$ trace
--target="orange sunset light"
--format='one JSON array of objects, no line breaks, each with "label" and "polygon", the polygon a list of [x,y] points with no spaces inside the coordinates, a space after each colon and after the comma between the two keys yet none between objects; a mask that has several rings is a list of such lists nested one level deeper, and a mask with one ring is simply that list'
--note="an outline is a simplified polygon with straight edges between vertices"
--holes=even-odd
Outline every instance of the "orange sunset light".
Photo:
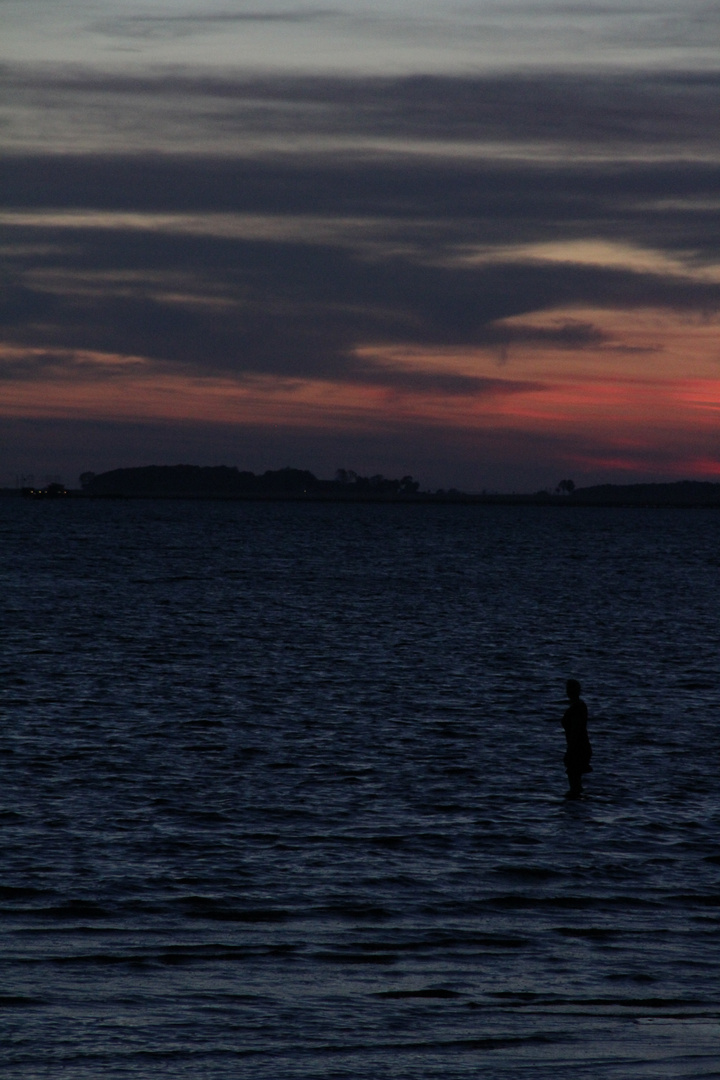
[{"label": "orange sunset light", "polygon": [[[262,423],[298,427],[373,429],[378,424],[417,421],[466,429],[510,428],[532,432],[595,434],[618,445],[628,438],[647,443],[714,429],[720,407],[720,320],[713,318],[648,310],[568,309],[523,316],[496,324],[498,333],[507,333],[509,344],[500,355],[497,348],[428,349],[411,346],[364,346],[355,353],[365,365],[361,381],[346,381],[340,367],[336,378],[294,378],[252,373],[203,377],[187,374],[150,358],[71,350],[28,350],[9,345],[0,351],[0,368],[5,373],[0,411],[3,416],[179,420],[241,425]],[[576,348],[548,343],[548,332],[575,323],[593,327],[592,345]],[[467,382],[452,388],[441,379],[461,375]],[[32,379],[22,367],[35,369]]]}]

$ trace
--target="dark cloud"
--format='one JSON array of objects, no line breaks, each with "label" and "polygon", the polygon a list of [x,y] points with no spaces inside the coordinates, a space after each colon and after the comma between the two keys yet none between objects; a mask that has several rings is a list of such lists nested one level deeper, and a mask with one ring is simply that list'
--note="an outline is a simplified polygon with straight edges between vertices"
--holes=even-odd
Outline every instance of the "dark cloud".
[{"label": "dark cloud", "polygon": [[254,241],[136,231],[25,229],[7,229],[12,240],[42,239],[51,250],[37,267],[26,254],[2,312],[7,339],[18,345],[51,350],[76,349],[147,357],[169,368],[205,374],[271,375],[289,378],[318,377],[448,394],[482,394],[498,392],[499,382],[456,375],[446,377],[376,364],[355,354],[359,346],[385,345],[490,347],[503,351],[515,344],[576,351],[614,345],[595,326],[578,320],[554,326],[507,326],[502,320],[550,309],[578,305],[620,307],[651,306],[698,312],[720,309],[720,285],[627,270],[562,263],[523,262],[457,266],[392,255],[371,260],[347,248],[308,243]]},{"label": "dark cloud", "polygon": [[[86,382],[90,380],[95,382],[110,379],[128,374],[128,363],[119,357],[115,364],[106,360],[100,365],[90,356],[71,350],[35,349],[29,354],[19,350],[14,354],[3,356],[0,365],[0,384],[4,381],[42,383],[46,385],[59,379],[66,383],[69,377]],[[147,371],[147,366],[143,361],[143,368]]]},{"label": "dark cloud", "polygon": [[[624,344],[611,339],[584,317],[552,325],[532,315],[557,309],[651,307],[691,313],[720,311],[720,286],[689,271],[717,261],[720,248],[720,168],[715,149],[720,75],[627,77],[533,76],[475,79],[195,79],[171,73],[139,79],[69,73],[5,71],[5,84],[13,93],[68,94],[81,111],[86,92],[117,110],[150,109],[154,95],[166,96],[181,115],[188,101],[198,108],[188,124],[256,130],[303,135],[290,153],[243,154],[242,138],[229,154],[38,153],[7,154],[0,162],[5,278],[0,317],[5,342],[34,351],[22,360],[3,360],[5,378],[45,381],[72,377],[113,377],[113,365],[93,373],[92,352],[148,358],[147,370],[235,378],[328,379],[393,391],[476,398],[539,389],[539,385],[454,372],[424,371],[379,349],[492,348],[501,363],[516,346],[578,354],[567,370],[578,371],[584,350],[605,351],[617,370]],[[481,436],[393,420],[390,407],[384,422],[368,419],[366,442],[328,421],[328,434],[298,431],[292,440],[246,428],[257,457],[229,429],[155,425],[135,458],[85,455],[79,469],[156,462],[240,463],[257,470],[297,463],[323,473],[317,462],[387,473],[419,472],[432,459],[438,484],[446,462],[469,462],[486,450],[507,487],[522,455],[544,454],[545,466],[568,476],[569,447],[551,439],[542,445],[519,432]],[[689,273],[641,270],[530,258],[532,244],[596,240],[670,253]],[[312,148],[315,135],[368,139],[365,151],[329,140],[324,153]],[[242,216],[267,218],[263,239],[242,234]],[[476,157],[447,145],[454,140],[487,145]],[[553,142],[553,156],[534,155],[531,142]],[[490,146],[505,140],[513,153],[493,156]],[[413,153],[402,153],[398,137],[418,141]],[[215,437],[225,450],[217,457],[205,451]],[[459,483],[468,483],[459,467],[445,471]],[[368,147],[385,138],[388,153]],[[180,452],[183,437],[198,451]]]},{"label": "dark cloud", "polygon": [[296,157],[290,160],[241,160],[179,156],[65,155],[7,155],[0,162],[0,185],[6,207],[182,213],[215,212],[335,216],[383,220],[382,232],[391,243],[404,242],[431,249],[439,244],[501,244],[595,237],[636,243],[660,249],[704,252],[714,258],[720,244],[720,164],[704,162],[554,164],[456,161],[406,158],[377,160],[329,155]]},{"label": "dark cloud", "polygon": [[367,383],[392,389],[439,396],[483,397],[497,395],[520,394],[543,389],[544,384],[537,382],[489,378],[394,368],[386,364],[355,363],[347,364],[347,370],[338,373],[344,381],[352,383]]},{"label": "dark cloud", "polygon": [[[717,71],[690,73],[515,73],[472,77],[423,75],[397,77],[279,76],[240,77],[232,75],[189,73],[172,69],[134,75],[70,68],[34,68],[6,65],[0,69],[0,83],[7,93],[46,92],[54,108],[58,107],[57,95],[75,95],[75,109],[82,108],[82,95],[90,95],[95,114],[105,98],[115,120],[124,115],[130,120],[140,97],[149,111],[163,102],[189,107],[187,136],[201,136],[214,128],[237,135],[254,131],[279,134],[379,138],[441,142],[539,144],[585,148],[626,148],[636,153],[657,148],[715,150],[717,117],[720,106],[720,75]],[[332,10],[312,9],[295,13],[159,17],[145,16],[116,23],[146,37],[154,27],[160,32],[190,32],[203,26],[221,25],[223,20],[309,20],[334,17]]]},{"label": "dark cloud", "polygon": [[337,16],[338,12],[331,9],[309,8],[273,12],[253,11],[228,12],[224,11],[176,15],[138,15],[101,20],[92,24],[91,29],[109,36],[131,38],[185,37],[226,26],[247,23],[287,23],[292,24],[316,21]]},{"label": "dark cloud", "polygon": [[6,332],[14,326],[21,327],[27,323],[33,323],[37,320],[51,318],[56,313],[58,306],[52,297],[46,293],[36,289],[29,288],[15,281],[7,280],[0,282],[0,325]]}]

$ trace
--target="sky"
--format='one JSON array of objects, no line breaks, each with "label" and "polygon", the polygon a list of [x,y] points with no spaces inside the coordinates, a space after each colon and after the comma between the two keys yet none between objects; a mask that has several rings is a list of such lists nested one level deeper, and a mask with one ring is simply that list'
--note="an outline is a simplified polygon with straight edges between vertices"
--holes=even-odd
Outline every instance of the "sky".
[{"label": "sky", "polygon": [[330,478],[338,468],[418,479],[424,489],[551,491],[564,477],[583,484],[720,478],[720,6],[707,0],[317,0],[63,0],[0,0],[0,485],[57,478],[76,486],[79,473],[145,464],[235,465],[258,472],[290,465]]}]

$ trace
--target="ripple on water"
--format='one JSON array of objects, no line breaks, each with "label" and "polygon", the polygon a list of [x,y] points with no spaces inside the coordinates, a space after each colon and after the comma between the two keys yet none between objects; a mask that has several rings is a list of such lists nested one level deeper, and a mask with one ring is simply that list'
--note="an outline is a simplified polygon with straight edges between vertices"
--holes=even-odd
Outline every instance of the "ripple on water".
[{"label": "ripple on water", "polygon": [[[3,929],[0,1062],[9,1080],[53,1074],[84,1078],[356,1078],[430,1080],[476,1076],[625,1080],[716,1075],[718,1056],[718,779],[716,570],[720,517],[714,512],[429,507],[73,502],[58,506],[1,500],[3,730],[0,739],[0,918]],[[585,683],[595,753],[584,799],[566,803],[562,760],[562,682],[571,673]]]}]

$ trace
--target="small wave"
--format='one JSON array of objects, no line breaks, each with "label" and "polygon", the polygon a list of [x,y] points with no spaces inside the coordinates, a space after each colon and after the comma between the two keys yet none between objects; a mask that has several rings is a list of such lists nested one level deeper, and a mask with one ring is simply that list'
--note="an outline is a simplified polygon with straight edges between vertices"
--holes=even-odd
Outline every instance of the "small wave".
[{"label": "small wave", "polygon": [[292,916],[292,912],[286,909],[276,908],[248,908],[236,907],[227,902],[196,896],[182,898],[179,903],[189,917],[206,919],[214,921],[225,922],[254,923],[278,923],[288,921]]},{"label": "small wave", "polygon": [[47,1004],[44,998],[22,995],[8,995],[0,994],[0,1008],[17,1008],[30,1007]]},{"label": "small wave", "polygon": [[379,952],[337,951],[327,950],[313,953],[310,957],[315,961],[339,964],[372,964],[389,965],[397,962],[397,956],[391,953]]},{"label": "small wave", "polygon": [[40,908],[27,914],[36,914],[43,917],[61,920],[66,919],[103,919],[111,916],[111,912],[106,908],[95,902],[80,900],[71,900],[56,906]]},{"label": "small wave", "polygon": [[217,727],[224,727],[225,725],[224,721],[220,719],[209,717],[197,717],[182,722],[180,726],[183,728],[201,728],[203,729]]},{"label": "small wave", "polygon": [[216,753],[223,753],[227,752],[227,745],[222,743],[195,743],[191,744],[186,744],[183,746],[183,750],[191,752]]},{"label": "small wave", "polygon": [[26,886],[22,886],[0,885],[0,899],[26,899],[35,898],[49,894],[44,890]]},{"label": "small wave", "polygon": [[397,999],[411,998],[430,999],[455,999],[463,996],[461,993],[443,988],[427,988],[416,990],[393,990],[376,992],[373,996],[380,998]]},{"label": "small wave", "polygon": [[602,941],[615,939],[619,937],[622,932],[612,928],[590,927],[575,928],[571,927],[555,927],[554,932],[566,937]]},{"label": "small wave", "polygon": [[548,867],[509,865],[500,865],[493,868],[493,873],[506,878],[521,880],[530,880],[545,881],[564,877],[567,875],[562,871],[553,869]]},{"label": "small wave", "polygon": [[708,1005],[707,1001],[696,997],[677,997],[611,995],[603,996],[568,995],[526,991],[489,991],[488,997],[519,1005],[529,1005],[549,1007],[597,1007],[652,1008],[662,1009],[683,1007],[694,1008]]},{"label": "small wave", "polygon": [[364,920],[375,922],[383,921],[391,918],[393,913],[387,908],[377,904],[348,901],[339,901],[323,905],[318,910],[318,914],[338,917],[343,919]]}]

